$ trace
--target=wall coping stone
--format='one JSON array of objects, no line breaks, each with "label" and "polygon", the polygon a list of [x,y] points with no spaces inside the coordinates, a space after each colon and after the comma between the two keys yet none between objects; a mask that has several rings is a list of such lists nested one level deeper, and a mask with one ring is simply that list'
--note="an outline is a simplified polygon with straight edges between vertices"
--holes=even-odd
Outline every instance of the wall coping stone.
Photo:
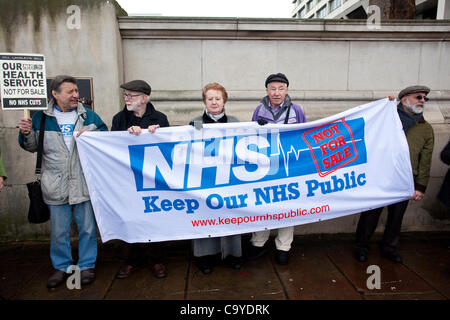
[{"label": "wall coping stone", "polygon": [[281,19],[193,17],[153,17],[129,16],[127,17],[118,17],[119,29],[123,39],[147,39],[151,38],[160,39],[215,39],[295,40],[326,40],[345,41],[349,40],[372,41],[384,41],[388,40],[397,41],[450,41],[450,20],[397,20],[381,21],[381,29],[368,30],[366,20],[316,19],[312,20],[308,19],[304,20],[291,18]]}]

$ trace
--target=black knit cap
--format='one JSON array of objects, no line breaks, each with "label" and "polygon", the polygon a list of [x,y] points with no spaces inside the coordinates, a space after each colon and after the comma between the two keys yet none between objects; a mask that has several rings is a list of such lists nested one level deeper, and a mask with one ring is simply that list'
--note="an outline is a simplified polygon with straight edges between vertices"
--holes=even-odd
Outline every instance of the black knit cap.
[{"label": "black knit cap", "polygon": [[265,82],[265,86],[267,89],[268,84],[272,82],[281,82],[286,84],[288,88],[289,84],[289,82],[287,78],[284,74],[280,73],[276,73],[278,74],[272,74],[268,76]]},{"label": "black knit cap", "polygon": [[142,80],[135,80],[128,82],[121,85],[120,87],[127,90],[144,93],[144,94],[149,95],[150,95],[151,91],[151,89],[150,85],[146,82]]}]

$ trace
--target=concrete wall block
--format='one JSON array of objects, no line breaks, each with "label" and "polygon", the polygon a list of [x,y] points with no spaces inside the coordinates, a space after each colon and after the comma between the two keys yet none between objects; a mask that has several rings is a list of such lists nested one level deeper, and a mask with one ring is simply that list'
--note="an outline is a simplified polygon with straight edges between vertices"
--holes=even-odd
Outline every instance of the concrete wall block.
[{"label": "concrete wall block", "polygon": [[444,44],[443,42],[432,42],[430,43],[422,43],[420,47],[421,49],[420,60],[419,79],[419,83],[426,85],[436,90],[437,88],[443,89],[441,85],[442,83],[440,78],[441,70],[440,65],[440,61]]},{"label": "concrete wall block", "polygon": [[34,176],[36,161],[36,153],[31,153],[22,149],[19,145],[18,140],[18,129],[14,128],[7,128],[2,130],[2,134],[0,137],[0,145],[3,161],[8,177],[6,181],[6,185],[11,185],[24,184],[33,180]]},{"label": "concrete wall block", "polygon": [[437,103],[444,119],[444,123],[450,124],[450,102],[448,101],[438,101]]},{"label": "concrete wall block", "polygon": [[424,109],[423,114],[425,119],[431,124],[440,124],[445,123],[445,119],[443,114],[438,103],[438,102],[433,101],[429,101]]},{"label": "concrete wall block", "polygon": [[373,90],[393,90],[395,93],[412,83],[417,83],[419,74],[420,56],[420,47],[415,43],[401,42],[403,43],[393,42],[373,42],[361,41],[359,42],[351,42],[350,47],[350,52],[348,89],[353,90],[367,90],[371,88]]},{"label": "concrete wall block", "polygon": [[[347,83],[348,73],[349,43],[341,41],[278,41],[277,68],[286,74],[290,82],[290,89],[295,90],[327,90],[331,91],[348,90]],[[271,69],[265,67],[267,76]]]},{"label": "concrete wall block", "polygon": [[439,65],[443,67],[439,69],[439,71],[438,75],[440,87],[444,90],[449,90],[450,82],[450,42],[446,41],[444,41],[441,45],[440,55],[439,60]]},{"label": "concrete wall block", "polygon": [[124,71],[125,81],[130,81],[136,79],[141,79],[147,81],[154,90],[170,90],[175,93],[180,90],[201,90],[202,86],[202,56],[201,41],[196,40],[184,41],[171,40],[123,40]]},{"label": "concrete wall block", "polygon": [[424,210],[431,218],[437,222],[441,223],[450,224],[450,208],[442,203],[440,201],[437,197],[443,182],[443,178],[439,177],[431,177],[429,185],[426,192],[425,196],[421,203],[420,208]]},{"label": "concrete wall block", "polygon": [[430,214],[427,210],[428,206],[423,201],[410,201],[408,207],[407,211],[404,216],[402,226],[402,232],[413,231],[450,231],[450,218],[447,210],[447,217],[442,219],[438,219],[434,218],[439,216],[435,213]]},{"label": "concrete wall block", "polygon": [[27,219],[29,201],[25,185],[14,185],[10,186],[8,185],[0,194],[0,199],[3,200],[4,195],[2,194],[6,193],[7,202],[7,206],[6,208],[2,205],[0,212],[0,221],[2,222],[0,225],[0,241],[7,240],[20,240],[37,239],[43,236],[46,237],[49,232],[49,222],[37,225],[29,223]]},{"label": "concrete wall block", "polygon": [[202,45],[202,87],[208,83],[213,82],[219,82],[228,90],[261,90],[264,86],[265,79],[271,73],[284,72],[279,70],[277,55],[277,42],[257,41],[251,40],[247,41],[229,40],[203,40]]}]

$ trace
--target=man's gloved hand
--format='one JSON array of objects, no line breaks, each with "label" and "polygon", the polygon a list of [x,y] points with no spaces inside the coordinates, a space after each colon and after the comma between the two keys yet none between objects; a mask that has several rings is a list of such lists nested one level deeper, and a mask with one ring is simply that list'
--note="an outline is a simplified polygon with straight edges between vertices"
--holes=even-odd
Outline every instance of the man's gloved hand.
[{"label": "man's gloved hand", "polygon": [[203,128],[203,124],[202,121],[193,121],[189,123],[189,125],[194,126],[195,129],[200,130]]},{"label": "man's gloved hand", "polygon": [[256,121],[258,122],[257,123],[262,126],[267,124],[268,122],[266,120],[260,119]]}]

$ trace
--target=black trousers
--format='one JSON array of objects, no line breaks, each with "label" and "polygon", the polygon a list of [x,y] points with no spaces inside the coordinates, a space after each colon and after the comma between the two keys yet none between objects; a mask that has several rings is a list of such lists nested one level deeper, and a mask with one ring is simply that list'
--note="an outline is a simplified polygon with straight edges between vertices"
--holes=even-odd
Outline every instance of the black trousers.
[{"label": "black trousers", "polygon": [[121,242],[122,252],[122,257],[127,265],[138,266],[142,266],[147,264],[151,264],[164,263],[166,257],[164,252],[164,248],[162,247],[162,243],[151,243],[153,244],[145,243],[133,243]]},{"label": "black trousers", "polygon": [[[388,206],[388,217],[380,247],[384,251],[392,251],[396,249],[399,240],[402,221],[405,212],[408,205],[409,200],[397,203]],[[363,248],[368,249],[370,239],[376,229],[383,207],[361,213],[356,232],[356,246],[359,248]]]}]

